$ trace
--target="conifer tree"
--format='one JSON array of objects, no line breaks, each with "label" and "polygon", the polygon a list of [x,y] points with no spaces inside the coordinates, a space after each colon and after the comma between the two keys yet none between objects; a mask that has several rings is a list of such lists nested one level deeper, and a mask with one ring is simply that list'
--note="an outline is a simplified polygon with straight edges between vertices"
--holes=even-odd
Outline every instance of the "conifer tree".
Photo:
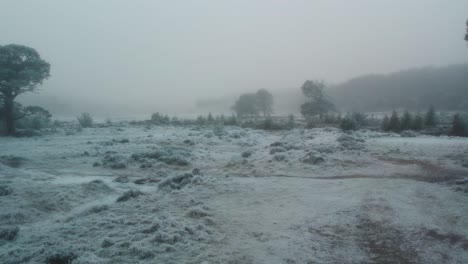
[{"label": "conifer tree", "polygon": [[389,122],[388,129],[392,131],[397,132],[400,130],[400,120],[398,116],[398,115],[394,109],[390,118]]},{"label": "conifer tree", "polygon": [[437,125],[437,119],[434,107],[432,106],[430,106],[430,107],[426,114],[425,119],[425,126],[428,127],[433,127]]},{"label": "conifer tree", "polygon": [[413,120],[413,118],[410,112],[409,111],[405,111],[401,120],[401,125],[400,129],[403,130],[407,130],[411,129],[412,124]]},{"label": "conifer tree", "polygon": [[458,113],[454,115],[452,123],[452,127],[451,131],[452,135],[457,136],[466,136],[466,125],[464,121],[460,116]]}]

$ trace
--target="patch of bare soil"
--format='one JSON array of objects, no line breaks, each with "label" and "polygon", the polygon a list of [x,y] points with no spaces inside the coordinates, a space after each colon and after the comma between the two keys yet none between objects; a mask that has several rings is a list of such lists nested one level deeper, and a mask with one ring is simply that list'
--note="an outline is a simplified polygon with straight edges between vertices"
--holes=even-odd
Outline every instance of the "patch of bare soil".
[{"label": "patch of bare soil", "polygon": [[408,175],[408,177],[417,180],[429,182],[448,182],[458,180],[466,176],[467,172],[464,170],[460,170],[449,168],[444,167],[430,162],[414,159],[406,159],[390,157],[377,156],[376,158],[384,162],[397,165],[417,165],[421,168],[424,173],[420,175]]},{"label": "patch of bare soil", "polygon": [[433,183],[442,182],[457,180],[462,178],[462,176],[456,177],[450,177],[448,180],[447,177],[430,177],[426,175],[422,174],[394,174],[389,176],[369,175],[345,175],[323,176],[309,176],[287,175],[277,175],[255,176],[258,177],[272,177],[295,178],[312,179],[327,180],[337,180],[358,179],[402,179],[418,181],[427,182]]},{"label": "patch of bare soil", "polygon": [[377,200],[371,199],[364,199],[361,209],[361,213],[357,217],[357,239],[361,248],[366,252],[373,263],[421,263],[416,249],[409,242],[405,231],[400,227],[392,223],[391,219],[394,212],[386,200],[381,198]]},{"label": "patch of bare soil", "polygon": [[423,228],[420,233],[420,235],[427,238],[428,239],[450,244],[452,246],[461,246],[464,250],[468,250],[468,239],[465,237],[459,234],[451,233],[441,233],[440,231],[433,229],[427,229]]}]

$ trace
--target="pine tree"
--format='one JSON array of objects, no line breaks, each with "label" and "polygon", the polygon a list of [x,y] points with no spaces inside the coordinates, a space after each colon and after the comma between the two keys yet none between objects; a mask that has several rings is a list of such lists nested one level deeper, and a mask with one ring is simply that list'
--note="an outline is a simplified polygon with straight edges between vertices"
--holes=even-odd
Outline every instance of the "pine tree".
[{"label": "pine tree", "polygon": [[207,122],[210,124],[214,122],[214,119],[211,113],[212,112],[210,112],[207,117]]},{"label": "pine tree", "polygon": [[466,125],[464,121],[460,116],[458,113],[454,115],[452,123],[452,127],[451,131],[452,135],[457,136],[466,136]]},{"label": "pine tree", "polygon": [[436,126],[437,122],[437,120],[435,110],[433,106],[430,106],[430,107],[426,114],[425,119],[425,126],[428,127],[432,127]]},{"label": "pine tree", "polygon": [[401,130],[407,130],[411,129],[412,124],[413,120],[412,114],[408,112],[410,111],[405,111],[401,120]]},{"label": "pine tree", "polygon": [[295,127],[295,118],[293,114],[290,114],[288,117],[288,121],[286,126],[291,129]]},{"label": "pine tree", "polygon": [[422,130],[424,126],[424,122],[423,118],[419,115],[416,115],[413,120],[411,127],[411,129],[417,131]]},{"label": "pine tree", "polygon": [[400,130],[400,121],[398,115],[394,109],[390,118],[389,123],[388,129],[392,131],[396,132]]},{"label": "pine tree", "polygon": [[385,115],[382,121],[381,129],[384,131],[389,131],[389,117],[386,115]]}]

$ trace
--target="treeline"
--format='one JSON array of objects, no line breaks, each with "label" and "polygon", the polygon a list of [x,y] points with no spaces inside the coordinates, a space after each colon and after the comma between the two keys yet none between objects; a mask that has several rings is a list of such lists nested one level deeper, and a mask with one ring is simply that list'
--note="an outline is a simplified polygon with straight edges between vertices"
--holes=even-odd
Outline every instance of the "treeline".
[{"label": "treeline", "polygon": [[[145,124],[160,125],[185,126],[189,126],[193,125],[198,126],[237,126],[247,128],[273,130],[291,129],[298,126],[293,115],[289,115],[286,120],[275,118],[268,116],[264,118],[248,117],[238,117],[237,115],[225,116],[224,114],[215,116],[210,113],[206,116],[200,115],[194,119],[186,118],[170,117],[168,114],[164,115],[157,112],[152,114],[150,120],[141,122]],[[138,123],[135,120],[134,123]]]},{"label": "treeline", "polygon": [[333,102],[345,111],[358,111],[365,112],[386,111],[401,108],[415,111],[419,111],[427,108],[432,105],[438,109],[451,110],[464,110],[468,109],[468,64],[462,64],[460,65],[454,65],[442,68],[435,68],[429,67],[404,71],[386,75],[381,74],[367,75],[355,78],[336,86],[329,90],[330,95],[333,99]]},{"label": "treeline", "polygon": [[[416,131],[420,131],[424,129],[429,130],[430,134],[432,129],[436,129],[440,122],[439,118],[434,108],[435,107],[430,107],[424,116],[418,114],[414,115],[408,111],[405,111],[401,117],[400,117],[394,109],[390,117],[386,115],[384,117],[381,124],[381,129],[384,131],[400,132],[410,130]],[[466,124],[462,116],[458,113],[453,115],[450,126],[448,130],[446,129],[444,134],[455,136],[468,136],[468,132]]]},{"label": "treeline", "polygon": [[273,97],[271,93],[265,89],[259,89],[256,93],[252,93],[242,94],[237,100],[231,108],[235,112],[238,117],[255,117],[261,114],[265,117],[270,116],[273,112]]}]

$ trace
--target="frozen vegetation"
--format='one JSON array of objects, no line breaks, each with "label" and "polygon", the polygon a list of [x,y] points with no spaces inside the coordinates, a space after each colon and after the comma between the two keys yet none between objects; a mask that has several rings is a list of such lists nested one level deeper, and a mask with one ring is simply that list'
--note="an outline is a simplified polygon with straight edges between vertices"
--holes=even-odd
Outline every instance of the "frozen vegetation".
[{"label": "frozen vegetation", "polygon": [[297,129],[268,131],[226,126],[162,126],[120,123],[81,129],[63,126],[41,136],[26,138],[0,137],[0,262],[5,264],[22,263],[206,263],[468,263],[468,138],[388,133],[365,130],[346,132],[336,128]]}]

